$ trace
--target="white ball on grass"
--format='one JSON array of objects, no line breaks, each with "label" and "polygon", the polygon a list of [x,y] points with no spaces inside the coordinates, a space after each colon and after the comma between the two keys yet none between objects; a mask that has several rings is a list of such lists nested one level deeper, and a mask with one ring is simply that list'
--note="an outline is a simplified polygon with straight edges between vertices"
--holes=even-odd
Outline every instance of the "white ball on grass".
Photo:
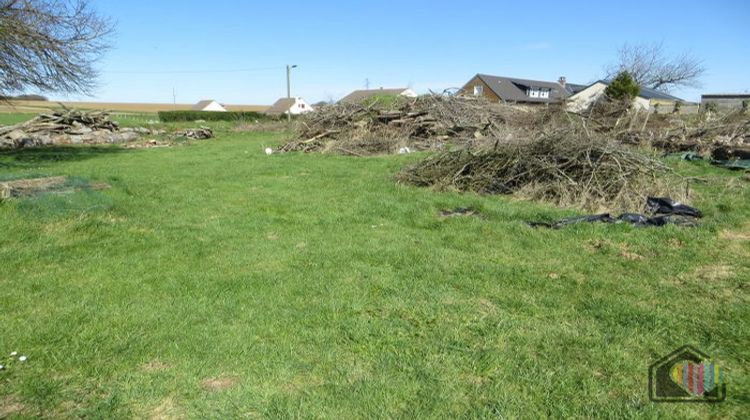
[{"label": "white ball on grass", "polygon": [[273,153],[273,149],[271,148],[265,148],[265,152],[267,155],[271,155]]},{"label": "white ball on grass", "polygon": [[21,362],[23,362],[27,361],[27,357],[25,356],[21,356],[17,359]]}]

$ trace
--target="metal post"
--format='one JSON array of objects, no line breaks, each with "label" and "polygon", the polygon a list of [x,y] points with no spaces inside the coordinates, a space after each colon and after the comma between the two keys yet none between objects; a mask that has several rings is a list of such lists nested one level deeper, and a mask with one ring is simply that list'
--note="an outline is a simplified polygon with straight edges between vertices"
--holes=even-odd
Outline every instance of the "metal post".
[{"label": "metal post", "polygon": [[[291,98],[291,89],[290,85],[291,73],[291,69],[295,68],[298,66],[296,65],[288,65],[286,66],[287,86],[287,98]],[[287,118],[290,123],[291,120],[291,110],[287,110]]]},{"label": "metal post", "polygon": [[291,98],[290,78],[291,72],[291,66],[289,65],[286,66],[287,86],[287,98]]}]

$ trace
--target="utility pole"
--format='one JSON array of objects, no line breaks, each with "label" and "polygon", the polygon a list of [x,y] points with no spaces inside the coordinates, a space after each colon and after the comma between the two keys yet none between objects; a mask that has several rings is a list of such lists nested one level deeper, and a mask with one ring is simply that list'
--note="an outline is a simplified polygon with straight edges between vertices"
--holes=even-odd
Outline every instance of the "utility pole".
[{"label": "utility pole", "polygon": [[[296,65],[288,65],[286,66],[287,86],[287,98],[291,98],[291,86],[290,88],[291,82],[290,83],[291,76],[291,69],[295,68],[298,66]],[[287,113],[288,121],[291,121],[291,109],[287,111]]]}]

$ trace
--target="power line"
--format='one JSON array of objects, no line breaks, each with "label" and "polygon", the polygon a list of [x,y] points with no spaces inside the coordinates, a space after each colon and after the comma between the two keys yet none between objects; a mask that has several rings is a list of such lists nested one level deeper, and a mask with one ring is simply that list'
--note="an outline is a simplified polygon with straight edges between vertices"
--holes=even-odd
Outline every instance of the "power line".
[{"label": "power line", "polygon": [[103,71],[102,74],[198,74],[221,73],[241,73],[252,72],[267,71],[283,69],[285,67],[267,67],[263,68],[232,69],[196,70],[175,70],[153,71]]}]

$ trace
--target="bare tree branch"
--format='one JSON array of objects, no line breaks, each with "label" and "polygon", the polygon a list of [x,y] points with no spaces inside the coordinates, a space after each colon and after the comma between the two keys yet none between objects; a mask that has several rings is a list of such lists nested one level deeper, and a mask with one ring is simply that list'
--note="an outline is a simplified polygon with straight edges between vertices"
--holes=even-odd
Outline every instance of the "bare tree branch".
[{"label": "bare tree branch", "polygon": [[607,78],[611,79],[623,71],[628,71],[638,84],[644,87],[666,91],[679,87],[700,87],[700,78],[706,71],[702,61],[687,53],[670,58],[664,50],[663,44],[657,44],[623,45],[618,51],[618,57],[616,62],[606,67]]},{"label": "bare tree branch", "polygon": [[48,92],[82,93],[89,94],[95,86],[98,73],[94,66],[109,47],[108,39],[113,30],[112,23],[92,10],[87,0],[0,0],[0,94],[6,95],[32,88]]}]

